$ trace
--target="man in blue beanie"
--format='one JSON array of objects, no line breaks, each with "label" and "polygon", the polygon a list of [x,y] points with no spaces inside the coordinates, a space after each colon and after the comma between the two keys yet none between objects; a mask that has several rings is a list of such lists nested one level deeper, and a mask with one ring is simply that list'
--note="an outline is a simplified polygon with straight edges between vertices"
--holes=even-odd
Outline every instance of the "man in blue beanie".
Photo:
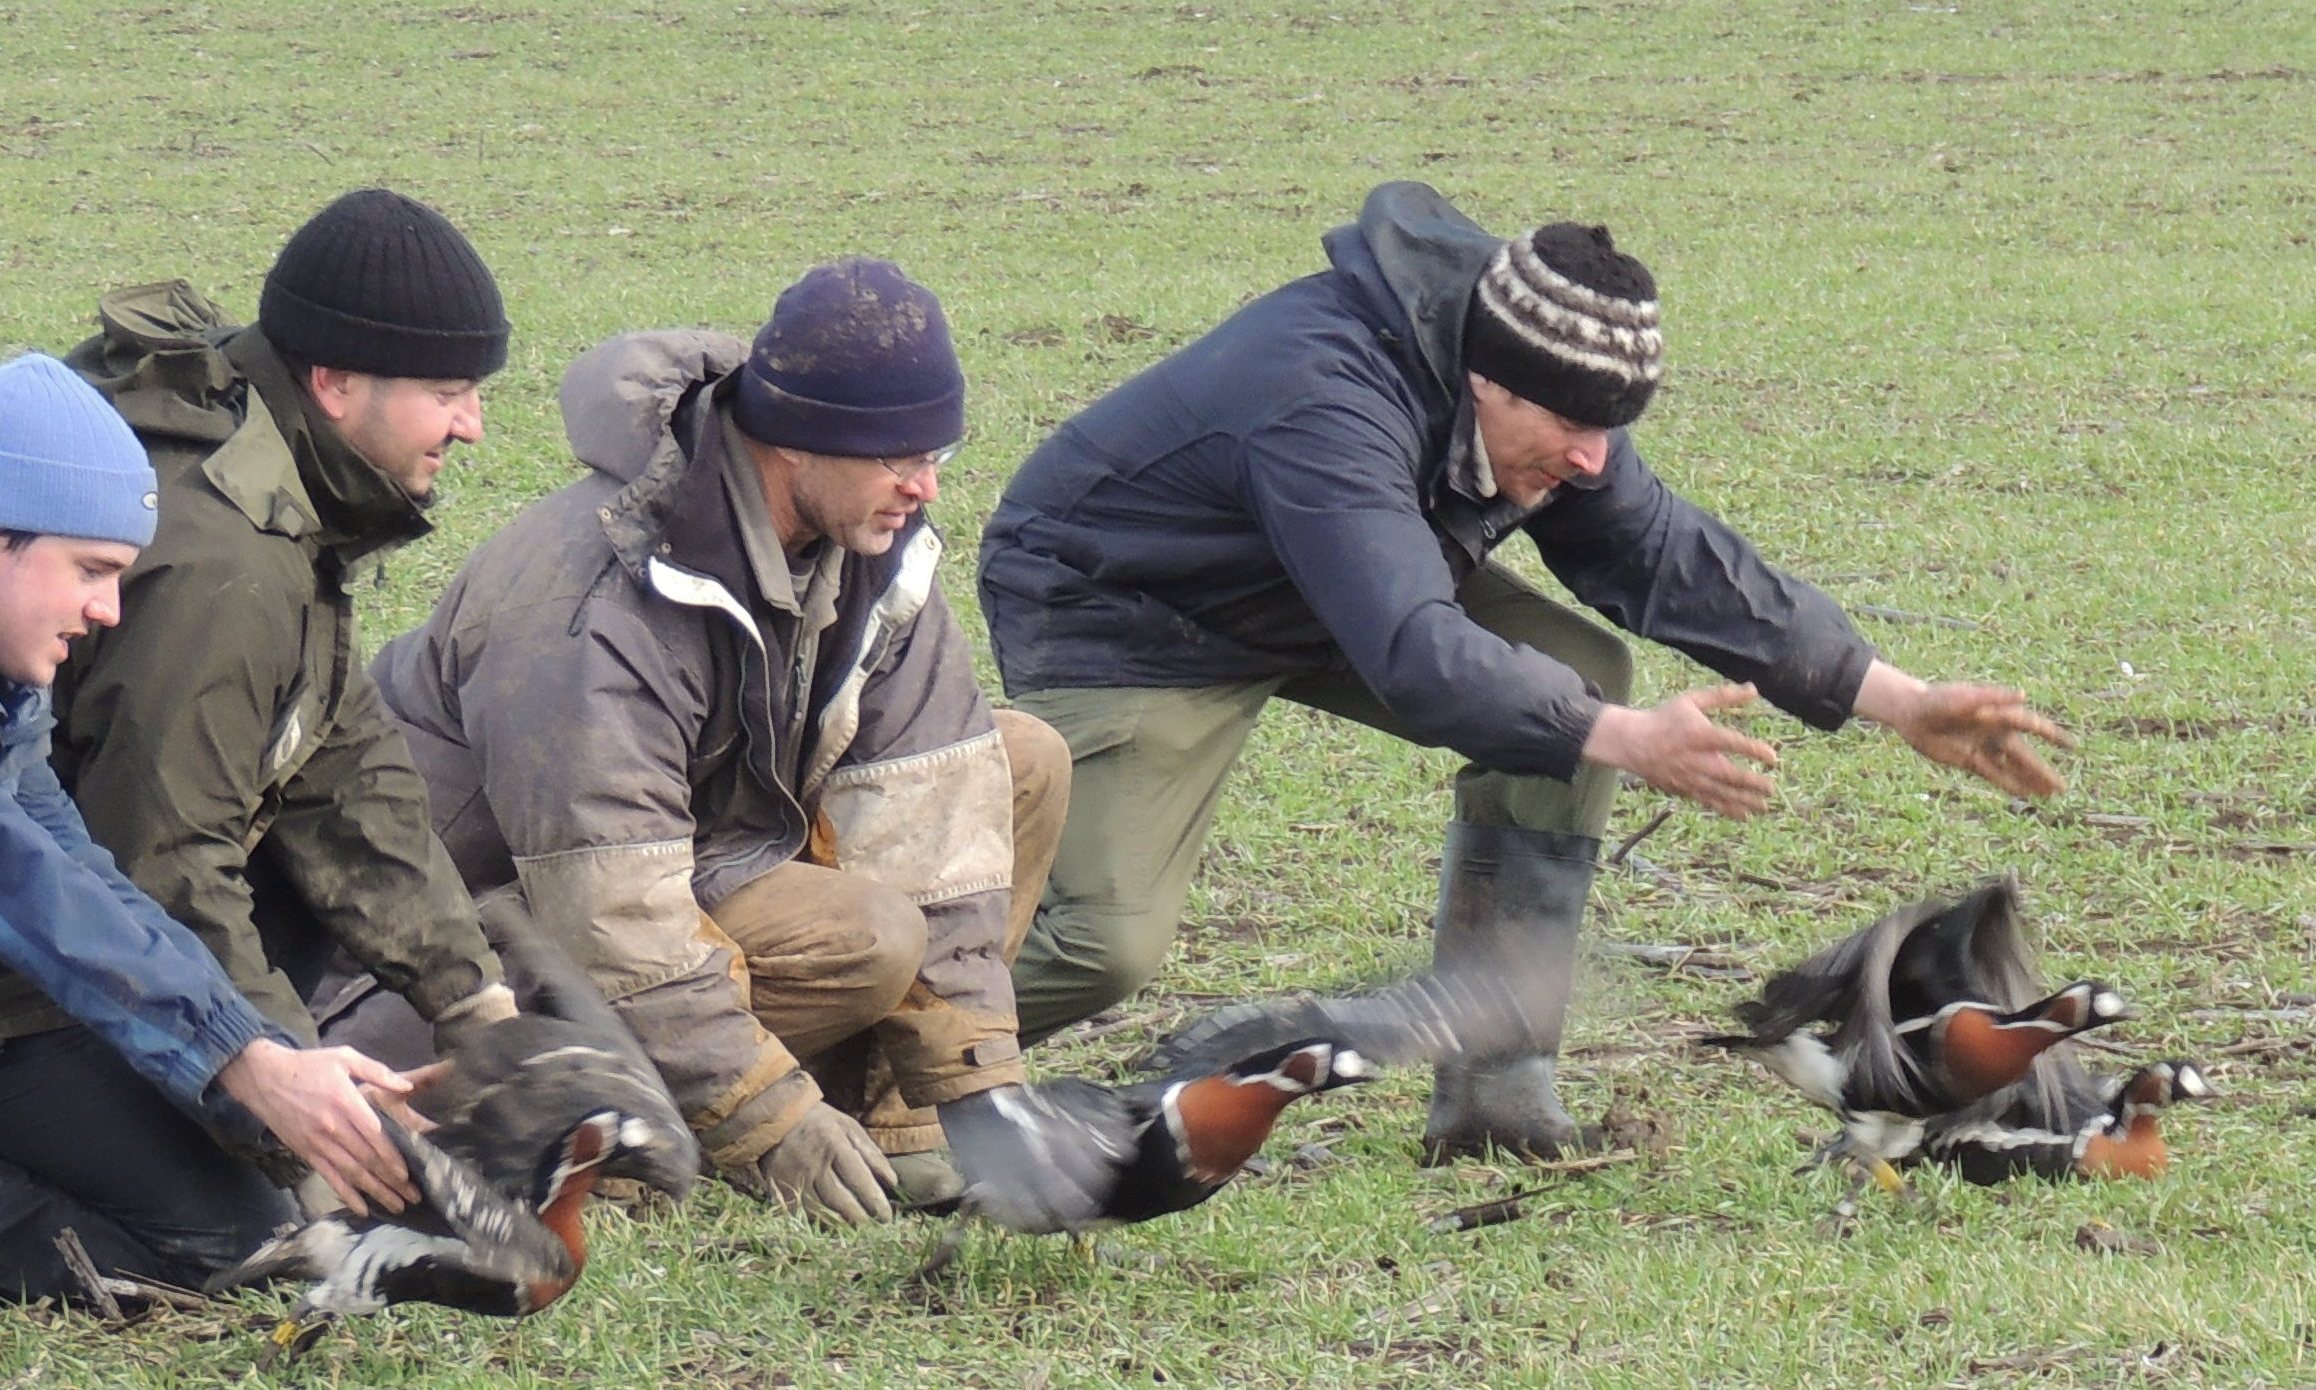
[{"label": "man in blue beanie", "polygon": [[[196,932],[259,1011],[301,1041],[346,1041],[401,1067],[428,1060],[432,1038],[410,1009],[441,1033],[511,1015],[515,1008],[472,903],[426,822],[425,790],[361,663],[354,594],[386,553],[429,532],[427,510],[451,451],[482,438],[480,383],[505,362],[510,331],[495,282],[474,246],[437,210],[393,190],[370,188],[337,197],[289,237],[264,279],[255,325],[237,326],[182,280],[117,291],[98,304],[100,331],[67,358],[139,434],[159,475],[160,521],[153,543],[124,578],[121,623],[78,644],[55,684],[55,765],[97,840],[172,916]],[[375,999],[399,1027],[386,1034],[360,1027],[359,1007]]]},{"label": "man in blue beanie", "polygon": [[943,545],[925,515],[965,429],[964,380],[938,299],[886,260],[850,260],[816,268],[782,293],[753,345],[713,332],[645,332],[613,339],[577,359],[561,386],[567,435],[591,476],[536,504],[475,551],[424,627],[388,644],[372,667],[432,793],[436,825],[475,892],[517,886],[535,917],[557,927],[660,1067],[719,1173],[780,1203],[846,1225],[889,1217],[888,1189],[922,1200],[954,1191],[931,1106],[1022,1079],[1007,966],[1040,893],[1066,801],[1066,750],[1042,723],[991,709],[974,682],[969,649],[934,572]]},{"label": "man in blue beanie", "polygon": [[295,1212],[287,1197],[233,1150],[253,1150],[267,1133],[310,1162],[350,1206],[399,1208],[416,1194],[359,1086],[398,1096],[410,1086],[388,1068],[348,1048],[301,1050],[236,991],[208,950],[119,873],[49,768],[49,687],[73,639],[118,622],[120,580],[156,531],[156,479],[143,448],[106,401],[54,358],[29,354],[0,365],[0,960],[21,982],[0,1007],[0,1298],[84,1297],[55,1244],[66,1228],[77,1234],[99,1274],[195,1283],[245,1254]]}]

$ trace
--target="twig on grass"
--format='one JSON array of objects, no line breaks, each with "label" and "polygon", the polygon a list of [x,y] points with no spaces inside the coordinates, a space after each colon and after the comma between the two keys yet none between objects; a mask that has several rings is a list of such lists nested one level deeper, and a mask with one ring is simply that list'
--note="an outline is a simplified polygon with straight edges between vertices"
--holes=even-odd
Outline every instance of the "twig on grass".
[{"label": "twig on grass", "polygon": [[2304,1006],[2278,1008],[2241,1009],[2229,1008],[2202,1008],[2186,1010],[2183,1017],[2195,1021],[2229,1020],[2292,1023],[2306,1022],[2316,1018],[2316,1007]]},{"label": "twig on grass", "polygon": [[1154,1017],[1145,1015],[1137,1015],[1096,1024],[1082,1025],[1068,1034],[1070,1040],[1076,1042],[1090,1042],[1118,1033],[1140,1028],[1147,1029],[1154,1021]]},{"label": "twig on grass", "polygon": [[1606,860],[1608,866],[1620,866],[1636,846],[1653,834],[1669,820],[1677,807],[1673,805],[1667,805],[1659,810],[1648,822],[1620,842]]},{"label": "twig on grass", "polygon": [[[1546,1190],[1541,1184],[1525,1188],[1502,1197],[1455,1209],[1427,1223],[1426,1230],[1433,1234],[1449,1234],[1478,1229],[1519,1219],[1527,1214],[1526,1201]],[[1634,1149],[1618,1149],[1607,1153],[1579,1158],[1526,1165],[1528,1172],[1555,1175],[1577,1174],[1635,1161],[1639,1155]]]},{"label": "twig on grass", "polygon": [[1757,973],[1748,963],[1728,953],[1698,946],[1674,943],[1642,943],[1601,942],[1590,945],[1587,949],[1606,955],[1633,959],[1645,965],[1661,967],[1671,972],[1687,971],[1712,978],[1752,979]]},{"label": "twig on grass", "polygon": [[1531,1188],[1500,1198],[1455,1209],[1427,1223],[1427,1231],[1432,1234],[1450,1234],[1479,1229],[1516,1220],[1525,1215],[1524,1202],[1539,1190]]},{"label": "twig on grass", "polygon": [[104,1277],[98,1271],[76,1230],[68,1226],[61,1229],[52,1240],[67,1269],[100,1316],[107,1322],[118,1323],[125,1320],[123,1311]]},{"label": "twig on grass", "polygon": [[103,1282],[118,1297],[135,1299],[168,1307],[177,1311],[191,1312],[216,1308],[216,1301],[196,1291],[138,1278],[108,1275]]},{"label": "twig on grass", "polygon": [[2069,1039],[2067,1045],[2071,1048],[2130,1058],[2144,1057],[2149,1051],[2148,1045],[2126,1043],[2107,1038],[2088,1035],[2078,1035]]},{"label": "twig on grass", "polygon": [[2217,1057],[2231,1057],[2295,1051],[2309,1046],[2308,1038],[2268,1037],[2264,1038],[2251,1038],[2206,1050],[2209,1055]]}]

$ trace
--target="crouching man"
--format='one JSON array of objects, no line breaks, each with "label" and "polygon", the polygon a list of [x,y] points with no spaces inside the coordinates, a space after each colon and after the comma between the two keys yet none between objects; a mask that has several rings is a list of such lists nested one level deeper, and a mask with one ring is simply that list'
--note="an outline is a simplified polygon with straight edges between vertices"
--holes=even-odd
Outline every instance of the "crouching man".
[{"label": "crouching man", "polygon": [[[462,883],[428,826],[425,788],[362,666],[355,594],[387,553],[428,533],[437,477],[454,448],[482,438],[481,382],[504,365],[511,331],[494,278],[472,243],[437,210],[390,189],[348,192],[315,214],[288,239],[265,277],[255,324],[237,325],[183,281],[119,290],[99,302],[99,331],[67,358],[137,433],[159,477],[159,528],[136,564],[122,576],[119,622],[80,641],[55,680],[54,764],[96,838],[129,878],[202,939],[240,991],[292,1037],[346,1043],[407,1066],[430,1056],[423,1019],[445,1034],[513,1015],[515,1004]],[[411,1019],[415,1048],[352,1022],[321,989],[338,956],[350,958]]]},{"label": "crouching man", "polygon": [[565,430],[589,476],[534,505],[477,550],[423,627],[387,645],[372,668],[429,784],[435,823],[474,892],[518,884],[534,918],[559,930],[662,1070],[718,1172],[781,1203],[849,1224],[890,1216],[889,1190],[920,1200],[955,1190],[929,1106],[1022,1079],[1008,966],[1037,903],[1065,810],[1069,754],[1056,735],[1029,717],[993,712],[974,681],[968,646],[934,573],[942,545],[924,513],[964,431],[964,381],[938,299],[887,261],[851,260],[814,269],[785,291],[752,346],[710,331],[645,332],[613,339],[578,359],[562,383]]},{"label": "crouching man", "polygon": [[0,366],[0,1300],[76,1296],[84,1292],[59,1253],[57,1237],[75,1233],[98,1274],[194,1284],[242,1257],[296,1209],[250,1161],[266,1132],[311,1165],[352,1209],[400,1208],[417,1193],[366,1099],[406,1095],[411,1084],[379,1063],[347,1048],[303,1049],[241,994],[198,939],[121,874],[49,766],[54,719],[50,688],[70,642],[119,622],[121,578],[155,536],[156,478],[143,447],[105,401],[56,359],[28,354]]}]

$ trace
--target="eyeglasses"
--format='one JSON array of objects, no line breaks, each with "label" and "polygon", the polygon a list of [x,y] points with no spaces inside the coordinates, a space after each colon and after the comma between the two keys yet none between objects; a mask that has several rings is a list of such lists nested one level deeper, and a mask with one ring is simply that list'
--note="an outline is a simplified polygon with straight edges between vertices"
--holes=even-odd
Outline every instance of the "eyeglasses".
[{"label": "eyeglasses", "polygon": [[908,458],[875,457],[875,461],[903,484],[913,483],[952,461],[961,449],[962,445],[953,445]]}]

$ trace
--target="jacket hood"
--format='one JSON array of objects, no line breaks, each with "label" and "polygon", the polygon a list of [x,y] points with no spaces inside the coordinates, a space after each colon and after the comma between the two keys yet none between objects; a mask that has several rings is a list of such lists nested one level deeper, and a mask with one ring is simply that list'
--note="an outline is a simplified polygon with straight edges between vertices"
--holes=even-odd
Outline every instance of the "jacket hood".
[{"label": "jacket hood", "polygon": [[215,305],[180,278],[116,290],[101,297],[98,307],[99,334],[75,348],[66,361],[108,399],[140,436],[174,437],[199,445],[221,445],[236,432],[242,421],[241,383],[219,347],[239,330]]},{"label": "jacket hood", "polygon": [[1368,195],[1357,222],[1329,231],[1322,243],[1337,273],[1349,278],[1413,345],[1416,358],[1438,388],[1452,401],[1464,395],[1463,335],[1472,292],[1489,259],[1504,242],[1458,211],[1435,189],[1421,182],[1404,181],[1382,184]]},{"label": "jacket hood", "polygon": [[[620,487],[599,510],[604,532],[618,561],[640,578],[655,556],[716,579],[734,594],[748,589],[747,567],[722,480],[721,436],[713,403],[726,397],[749,346],[737,338],[707,330],[650,330],[622,335],[585,352],[566,370],[559,392],[568,441],[579,460]],[[911,539],[929,522],[921,510],[883,556],[848,559],[846,586],[863,583],[880,593]]]},{"label": "jacket hood", "polygon": [[[108,400],[155,453],[157,469],[169,448],[190,449],[215,487],[260,528],[299,538],[311,536],[344,567],[425,534],[431,529],[422,507],[360,458],[315,411],[289,366],[259,329],[234,325],[213,303],[181,279],[118,289],[99,300],[100,332],[74,349],[66,361]],[[273,430],[258,428],[252,414],[271,420]]]},{"label": "jacket hood", "polygon": [[670,461],[682,451],[675,417],[700,384],[726,377],[745,360],[748,346],[736,337],[708,330],[662,330],[631,333],[610,339],[579,356],[564,373],[559,398],[567,439],[578,461],[625,484],[635,482],[655,463]]}]

